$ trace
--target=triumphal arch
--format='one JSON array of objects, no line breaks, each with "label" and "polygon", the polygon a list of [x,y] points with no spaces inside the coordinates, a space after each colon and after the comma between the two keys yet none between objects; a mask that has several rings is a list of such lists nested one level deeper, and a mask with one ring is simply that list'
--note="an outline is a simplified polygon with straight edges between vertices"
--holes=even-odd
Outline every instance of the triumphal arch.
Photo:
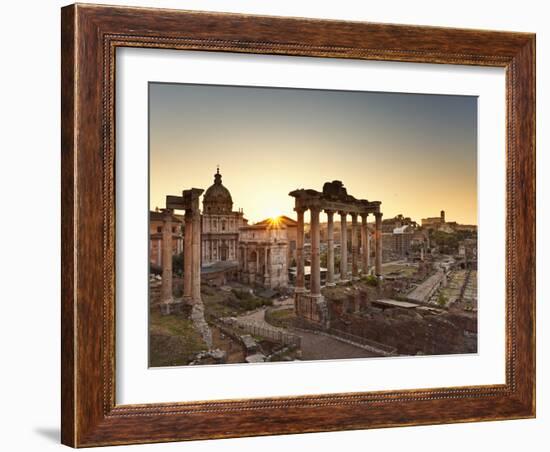
[{"label": "triumphal arch", "polygon": [[[320,215],[323,211],[327,217],[327,262],[326,285],[331,286],[338,282],[344,282],[359,278],[360,274],[365,275],[369,274],[370,260],[369,231],[367,225],[368,214],[373,214],[375,218],[374,240],[375,244],[375,259],[374,272],[379,279],[381,272],[382,249],[381,244],[381,226],[382,214],[380,210],[381,202],[358,199],[348,194],[341,180],[324,183],[322,192],[311,189],[298,189],[289,193],[295,200],[295,210],[297,214],[297,223],[296,258],[297,268],[295,290],[295,306],[296,314],[300,319],[313,326],[328,329],[330,325],[328,306],[321,292],[320,241]],[[308,209],[310,213],[311,258],[310,286],[308,291],[305,286],[304,259],[304,214]],[[340,216],[340,258],[339,279],[335,273],[334,213]],[[348,229],[347,220],[348,214],[351,218],[351,276],[348,270]],[[362,225],[357,224],[360,216]]]}]

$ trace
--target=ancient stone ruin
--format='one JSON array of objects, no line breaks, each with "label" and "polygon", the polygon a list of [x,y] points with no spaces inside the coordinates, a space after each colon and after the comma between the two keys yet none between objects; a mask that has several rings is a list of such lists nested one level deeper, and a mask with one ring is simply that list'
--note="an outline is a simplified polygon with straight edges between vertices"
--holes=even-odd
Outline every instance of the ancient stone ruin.
[{"label": "ancient stone ruin", "polygon": [[[351,215],[351,279],[359,279],[359,261],[361,257],[361,273],[367,276],[369,269],[369,246],[367,220],[368,214],[374,214],[376,220],[375,225],[375,274],[380,279],[382,258],[381,247],[381,222],[380,201],[369,201],[365,199],[358,199],[348,194],[341,181],[336,180],[324,184],[322,192],[311,189],[297,189],[288,194],[294,198],[298,221],[297,244],[297,272],[295,294],[295,305],[296,315],[311,326],[319,327],[326,330],[330,327],[329,311],[326,301],[321,293],[320,248],[320,214],[323,210],[327,216],[327,286],[334,285],[336,280],[334,264],[334,214],[339,213],[341,224],[341,253],[339,282],[349,281],[347,245],[347,216]],[[311,246],[311,273],[309,291],[305,287],[304,264],[304,212],[310,210]],[[358,225],[358,217],[361,217],[361,226]]]},{"label": "ancient stone ruin", "polygon": [[[212,348],[212,334],[204,316],[204,306],[201,299],[201,220],[199,206],[199,199],[204,190],[196,188],[182,191],[182,196],[166,196],[165,223],[163,229],[163,244],[165,256],[171,256],[172,244],[172,234],[171,219],[173,210],[183,210],[185,214],[184,255],[184,291],[182,303],[192,305],[191,318],[195,326],[200,333],[208,347]],[[172,267],[171,258],[163,259],[162,298],[162,311],[166,314],[176,311],[180,308],[173,298],[172,291]]]}]

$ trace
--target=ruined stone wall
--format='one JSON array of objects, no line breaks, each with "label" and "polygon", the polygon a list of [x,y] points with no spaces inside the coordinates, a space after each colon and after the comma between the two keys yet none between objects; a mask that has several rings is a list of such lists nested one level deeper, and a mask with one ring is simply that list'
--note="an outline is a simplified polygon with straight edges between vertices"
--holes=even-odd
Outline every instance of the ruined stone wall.
[{"label": "ruined stone wall", "polygon": [[477,320],[476,316],[454,313],[445,311],[439,314],[417,309],[389,308],[384,310],[371,306],[370,299],[380,298],[375,297],[366,290],[362,290],[331,299],[328,303],[331,328],[396,348],[399,355],[473,353],[477,352]]},{"label": "ruined stone wall", "polygon": [[435,315],[431,314],[423,315],[413,310],[395,308],[382,311],[369,311],[360,315],[346,314],[331,319],[331,326],[351,334],[388,345],[397,348],[398,354],[407,355],[421,354],[426,355],[440,354],[473,353],[477,352],[477,331],[472,322],[458,316],[446,314]]}]

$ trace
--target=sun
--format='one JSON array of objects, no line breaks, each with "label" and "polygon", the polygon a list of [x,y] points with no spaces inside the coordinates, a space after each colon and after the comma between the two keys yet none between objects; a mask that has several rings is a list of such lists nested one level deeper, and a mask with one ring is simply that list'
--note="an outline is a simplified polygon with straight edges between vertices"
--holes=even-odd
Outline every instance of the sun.
[{"label": "sun", "polygon": [[280,226],[281,222],[281,216],[277,215],[279,216],[274,216],[270,217],[268,221],[269,221],[270,225],[276,227]]}]

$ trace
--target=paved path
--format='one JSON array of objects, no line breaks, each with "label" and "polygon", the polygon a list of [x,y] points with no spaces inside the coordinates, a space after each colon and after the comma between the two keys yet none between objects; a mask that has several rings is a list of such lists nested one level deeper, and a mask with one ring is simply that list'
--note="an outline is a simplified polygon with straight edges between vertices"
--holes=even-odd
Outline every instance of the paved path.
[{"label": "paved path", "polygon": [[442,278],[442,275],[439,271],[428,278],[420,284],[411,292],[407,296],[409,299],[420,302],[426,302],[433,290],[435,286],[439,285]]},{"label": "paved path", "polygon": [[[361,358],[368,357],[381,356],[363,348],[339,340],[332,337],[294,329],[283,329],[274,326],[265,321],[265,312],[267,308],[262,308],[252,313],[237,317],[241,319],[254,322],[261,326],[265,326],[270,328],[279,330],[299,336],[301,340],[302,360]],[[283,307],[278,309],[285,309]]]},{"label": "paved path", "polygon": [[253,312],[238,316],[237,319],[241,320],[250,321],[254,322],[261,326],[266,326],[272,328],[279,329],[270,324],[265,321],[265,313],[268,308],[264,307]]},{"label": "paved path", "polygon": [[367,350],[338,340],[328,336],[296,330],[291,330],[292,333],[300,336],[301,340],[302,360],[337,359],[359,358],[381,356]]}]

